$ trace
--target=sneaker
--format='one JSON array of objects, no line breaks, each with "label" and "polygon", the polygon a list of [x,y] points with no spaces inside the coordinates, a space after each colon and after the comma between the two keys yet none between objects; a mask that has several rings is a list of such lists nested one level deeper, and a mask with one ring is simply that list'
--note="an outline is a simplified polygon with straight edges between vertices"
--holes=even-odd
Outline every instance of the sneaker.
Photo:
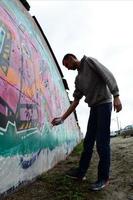
[{"label": "sneaker", "polygon": [[89,189],[93,191],[100,191],[101,190],[109,184],[109,180],[105,181],[106,180],[102,180],[98,181],[95,181],[97,182],[93,183]]},{"label": "sneaker", "polygon": [[73,179],[76,179],[81,181],[86,180],[86,177],[81,175],[79,172],[79,169],[77,168],[73,168],[69,170],[66,174],[66,176],[67,176]]}]

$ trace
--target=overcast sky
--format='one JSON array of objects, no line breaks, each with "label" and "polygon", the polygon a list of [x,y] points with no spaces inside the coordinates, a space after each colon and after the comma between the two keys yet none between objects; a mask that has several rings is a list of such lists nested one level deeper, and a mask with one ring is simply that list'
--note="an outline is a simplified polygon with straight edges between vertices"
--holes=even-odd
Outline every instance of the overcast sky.
[{"label": "overcast sky", "polygon": [[[118,130],[117,121],[117,117],[121,126],[123,129],[126,125],[133,124],[133,61],[132,62],[133,56],[133,1],[122,1],[118,0],[106,1],[86,1],[82,0],[78,1],[74,0],[69,0],[65,1],[61,0],[28,0],[31,7],[30,13],[36,16],[49,42],[64,75],[68,83],[70,89],[69,94],[71,101],[74,88],[74,82],[77,71],[67,71],[62,64],[62,57],[69,52],[74,53],[80,60],[84,55],[93,57],[97,59],[109,69],[114,75],[117,81],[120,91],[120,97],[123,105],[123,109],[118,115],[113,111],[111,130]],[[89,109],[83,98],[77,109],[77,113],[81,129],[85,134],[89,113]]]}]

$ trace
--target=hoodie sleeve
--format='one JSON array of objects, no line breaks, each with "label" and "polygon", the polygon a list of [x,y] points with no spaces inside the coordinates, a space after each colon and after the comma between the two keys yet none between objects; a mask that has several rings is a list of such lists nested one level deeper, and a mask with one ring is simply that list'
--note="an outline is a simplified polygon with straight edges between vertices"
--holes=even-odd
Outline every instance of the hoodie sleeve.
[{"label": "hoodie sleeve", "polygon": [[114,97],[117,96],[119,96],[119,90],[116,80],[111,72],[103,65],[97,60],[93,58],[87,58],[87,61],[88,63],[95,72],[100,75],[107,85],[110,91]]},{"label": "hoodie sleeve", "polygon": [[79,100],[83,97],[83,94],[78,87],[77,78],[75,81],[75,89],[73,95],[74,99]]}]

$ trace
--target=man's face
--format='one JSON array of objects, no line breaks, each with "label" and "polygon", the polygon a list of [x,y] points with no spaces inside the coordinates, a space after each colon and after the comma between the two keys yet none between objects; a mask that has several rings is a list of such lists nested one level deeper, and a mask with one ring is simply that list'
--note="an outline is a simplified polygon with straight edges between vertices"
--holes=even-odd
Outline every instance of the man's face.
[{"label": "man's face", "polygon": [[71,57],[70,57],[64,60],[64,66],[69,70],[76,70],[77,68],[77,64],[75,58]]}]

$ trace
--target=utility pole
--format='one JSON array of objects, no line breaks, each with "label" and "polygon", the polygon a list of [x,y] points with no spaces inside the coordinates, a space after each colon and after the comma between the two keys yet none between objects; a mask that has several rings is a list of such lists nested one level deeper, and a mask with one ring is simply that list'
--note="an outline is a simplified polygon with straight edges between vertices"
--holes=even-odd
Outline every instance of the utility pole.
[{"label": "utility pole", "polygon": [[118,128],[118,133],[120,133],[120,127],[121,129],[120,124],[118,117],[118,115],[116,115],[117,126]]}]

